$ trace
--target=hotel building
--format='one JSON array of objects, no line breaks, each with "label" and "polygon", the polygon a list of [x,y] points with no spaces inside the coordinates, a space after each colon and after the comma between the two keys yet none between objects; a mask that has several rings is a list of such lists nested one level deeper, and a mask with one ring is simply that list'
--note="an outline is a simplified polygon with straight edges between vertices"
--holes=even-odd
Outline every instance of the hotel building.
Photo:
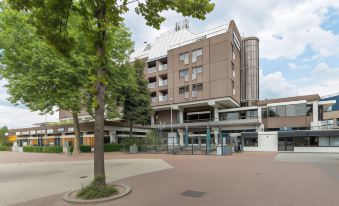
[{"label": "hotel building", "polygon": [[[195,34],[190,31],[187,20],[181,24],[177,23],[175,29],[162,34],[151,44],[146,44],[133,52],[130,57],[130,61],[134,62],[138,59],[145,61],[144,75],[147,80],[152,100],[152,106],[155,112],[151,119],[151,124],[146,126],[136,126],[133,132],[141,138],[145,136],[145,132],[151,129],[161,130],[166,143],[169,146],[206,148],[207,144],[216,146],[223,144],[242,145],[245,151],[288,151],[311,152],[339,152],[339,130],[334,130],[339,127],[338,98],[333,96],[322,98],[317,94],[284,98],[259,100],[259,39],[255,37],[242,37],[233,19],[228,25],[210,29],[201,33]],[[19,144],[36,144],[53,142],[58,145],[60,141],[66,140],[71,141],[74,136],[72,125],[58,125],[19,129],[9,131],[16,134]],[[105,143],[119,142],[127,136],[128,124],[119,121],[105,123]],[[83,111],[79,116],[83,138],[83,143],[93,145],[93,135],[94,127],[93,118]],[[59,111],[60,122],[71,120],[71,114],[66,111]]]}]

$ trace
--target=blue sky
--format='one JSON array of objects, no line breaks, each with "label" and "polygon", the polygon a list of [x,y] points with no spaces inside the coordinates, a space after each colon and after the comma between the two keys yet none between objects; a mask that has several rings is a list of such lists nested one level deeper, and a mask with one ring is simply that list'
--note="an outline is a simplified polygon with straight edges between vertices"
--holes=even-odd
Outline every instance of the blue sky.
[{"label": "blue sky", "polygon": [[[260,66],[261,72],[260,83],[260,98],[273,98],[317,93],[321,95],[325,95],[339,92],[339,0],[287,0],[283,1],[271,0],[240,0],[234,1],[212,0],[216,5],[215,10],[207,16],[205,21],[190,19],[190,30],[196,34],[207,29],[226,24],[233,18],[243,36],[257,36],[260,40]],[[175,22],[184,20],[181,15],[168,11],[163,13],[167,20],[162,25],[159,31],[146,26],[142,17],[136,15],[131,4],[131,9],[125,16],[125,24],[130,28],[136,47],[140,46],[146,41],[151,42],[161,33],[174,28]],[[2,80],[0,84],[0,125],[7,125],[11,127],[26,126],[38,122],[57,120],[57,115],[40,116],[36,113],[32,113],[23,107],[19,108],[10,105],[6,100],[8,96],[3,86],[6,83]]]}]

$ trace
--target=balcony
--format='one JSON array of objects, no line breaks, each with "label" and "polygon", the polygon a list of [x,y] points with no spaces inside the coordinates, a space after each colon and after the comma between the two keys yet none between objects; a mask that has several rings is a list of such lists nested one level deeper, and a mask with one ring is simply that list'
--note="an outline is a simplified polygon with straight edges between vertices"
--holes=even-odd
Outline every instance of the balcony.
[{"label": "balcony", "polygon": [[163,95],[165,96],[159,96],[159,101],[167,101],[168,99],[168,95]]},{"label": "balcony", "polygon": [[148,74],[149,74],[153,73],[157,71],[157,68],[155,67],[152,67],[148,68]]},{"label": "balcony", "polygon": [[158,71],[159,70],[160,71],[167,70],[168,68],[167,64],[160,64],[159,67]]},{"label": "balcony", "polygon": [[159,86],[167,86],[168,84],[168,83],[167,79],[163,80],[160,80],[159,82]]},{"label": "balcony", "polygon": [[150,82],[152,83],[148,83],[148,87],[149,89],[157,87],[156,86],[156,82]]},{"label": "balcony", "polygon": [[157,97],[155,96],[156,97],[152,97],[152,103],[158,102],[157,101]]}]

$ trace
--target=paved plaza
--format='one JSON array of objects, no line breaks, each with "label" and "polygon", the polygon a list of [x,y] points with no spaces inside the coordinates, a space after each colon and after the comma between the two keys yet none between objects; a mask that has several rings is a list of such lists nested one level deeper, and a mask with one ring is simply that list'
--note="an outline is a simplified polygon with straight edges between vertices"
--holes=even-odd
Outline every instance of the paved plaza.
[{"label": "paved plaza", "polygon": [[[111,202],[102,203],[97,205],[138,206],[165,206],[169,205],[188,206],[204,205],[215,206],[240,205],[249,206],[256,205],[260,206],[291,205],[302,206],[339,205],[339,154],[309,154],[287,153],[262,153],[243,153],[225,157],[197,155],[162,155],[110,153],[106,154],[106,174],[109,181],[116,181],[120,183],[130,185],[133,189],[132,193],[125,197]],[[78,157],[72,157],[64,155],[0,152],[0,182],[1,188],[0,197],[1,201],[0,205],[17,205],[28,206],[51,205],[57,206],[62,205],[72,205],[64,202],[61,198],[66,191],[78,188],[92,179],[93,154],[85,154]]]}]

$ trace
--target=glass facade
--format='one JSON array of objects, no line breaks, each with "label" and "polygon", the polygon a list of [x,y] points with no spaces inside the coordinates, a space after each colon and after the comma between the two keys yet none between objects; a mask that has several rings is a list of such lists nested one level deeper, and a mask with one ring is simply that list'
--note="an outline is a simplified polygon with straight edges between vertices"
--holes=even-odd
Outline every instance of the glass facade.
[{"label": "glass facade", "polygon": [[251,39],[245,39],[243,42],[242,54],[241,69],[241,100],[242,102],[247,101],[254,101],[259,99],[259,40],[250,38]]},{"label": "glass facade", "polygon": [[[268,107],[268,117],[288,117],[299,116],[303,116],[310,115],[307,110],[307,106],[306,103],[302,103],[304,104],[283,105],[275,106]],[[267,114],[264,114],[263,112],[263,117],[265,118]],[[265,111],[266,112],[267,112],[266,108]],[[264,108],[263,111],[264,113]]]}]

